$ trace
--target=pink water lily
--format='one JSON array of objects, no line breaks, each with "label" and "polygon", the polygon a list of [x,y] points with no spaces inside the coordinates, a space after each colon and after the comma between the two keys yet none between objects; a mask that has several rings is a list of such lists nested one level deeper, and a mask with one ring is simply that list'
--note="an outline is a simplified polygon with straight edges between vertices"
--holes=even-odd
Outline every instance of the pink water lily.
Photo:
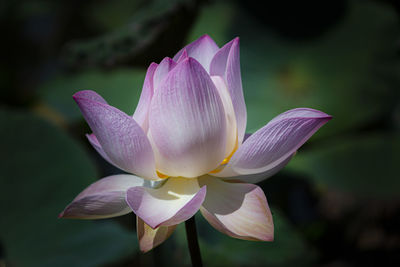
[{"label": "pink water lily", "polygon": [[97,181],[82,192],[65,209],[59,217],[93,219],[113,217],[133,212],[137,215],[137,230],[141,251],[147,251],[160,244],[170,236],[178,224],[190,218],[199,210],[208,222],[218,230],[232,237],[249,240],[272,241],[274,237],[274,229],[272,217],[266,198],[261,188],[254,184],[271,176],[284,167],[299,148],[323,125],[332,117],[320,111],[307,108],[298,108],[282,113],[245,140],[245,133],[247,116],[242,87],[239,56],[239,39],[235,38],[220,49],[209,36],[205,35],[182,49],[172,58],[166,58],[159,64],[152,63],[148,68],[139,102],[132,117],[107,103],[101,96],[92,91],[80,91],[73,96],[94,134],[86,135],[90,143],[108,162],[130,174],[113,175]]}]

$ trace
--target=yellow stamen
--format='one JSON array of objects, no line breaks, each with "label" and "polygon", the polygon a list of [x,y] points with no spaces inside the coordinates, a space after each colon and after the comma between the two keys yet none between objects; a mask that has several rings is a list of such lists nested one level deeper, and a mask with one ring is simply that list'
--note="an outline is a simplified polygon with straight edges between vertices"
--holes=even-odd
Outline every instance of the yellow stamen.
[{"label": "yellow stamen", "polygon": [[215,169],[209,172],[210,173],[217,173],[221,171],[223,166],[224,165],[221,165],[219,166]]},{"label": "yellow stamen", "polygon": [[224,165],[228,163],[230,159],[230,156],[228,156],[228,157],[224,159],[221,163],[221,165]]},{"label": "yellow stamen", "polygon": [[238,140],[236,137],[236,142],[235,146],[233,150],[221,163],[217,168],[209,172],[210,173],[217,173],[221,171],[222,171],[223,168],[229,161],[238,148]]},{"label": "yellow stamen", "polygon": [[157,174],[159,178],[164,179],[169,178],[169,176],[167,175],[165,175],[158,171],[156,171]]}]

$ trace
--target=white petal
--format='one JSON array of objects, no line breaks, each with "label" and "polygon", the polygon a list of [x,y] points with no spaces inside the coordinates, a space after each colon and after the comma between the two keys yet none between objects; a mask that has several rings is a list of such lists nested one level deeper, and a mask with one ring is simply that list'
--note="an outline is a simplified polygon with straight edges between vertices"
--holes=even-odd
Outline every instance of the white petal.
[{"label": "white petal", "polygon": [[133,187],[128,190],[126,200],[128,204],[138,217],[141,219],[152,228],[154,229],[161,226],[174,226],[190,218],[197,212],[204,200],[206,193],[206,187],[204,186],[200,189],[197,179],[175,178],[169,178],[163,186],[157,189],[154,189],[142,187]]},{"label": "white petal", "polygon": [[134,186],[142,186],[145,184],[145,180],[132,175],[113,175],[102,179],[90,185],[75,198],[58,217],[67,218],[96,219],[113,217],[126,214],[132,211],[127,204],[125,200],[126,194],[126,190]]},{"label": "white petal", "polygon": [[274,229],[272,217],[268,204],[262,189],[257,186],[252,184],[232,183],[224,182],[217,178],[205,176],[199,179],[199,183],[208,187],[206,199],[203,203],[201,210],[202,214],[209,222],[212,226],[223,233],[236,238],[249,240],[272,241],[274,236]]},{"label": "white petal", "polygon": [[226,81],[230,94],[235,112],[236,122],[237,120],[238,137],[238,141],[239,147],[242,142],[245,133],[247,120],[247,115],[242,86],[240,66],[239,38],[235,38],[220,49],[215,55],[211,62],[210,67],[210,75],[217,75],[223,77]]},{"label": "white petal", "polygon": [[235,114],[234,110],[228,89],[225,82],[222,77],[218,76],[212,76],[211,78],[215,85],[221,98],[224,107],[226,122],[226,129],[227,134],[226,141],[226,147],[225,158],[229,157],[233,153],[235,148],[237,144],[237,131]]},{"label": "white petal", "polygon": [[143,252],[147,252],[156,247],[162,243],[167,239],[171,236],[170,235],[175,231],[176,225],[172,226],[161,226],[155,229],[153,229],[149,226],[142,220],[138,217],[137,218],[137,234],[139,242],[140,250]]}]

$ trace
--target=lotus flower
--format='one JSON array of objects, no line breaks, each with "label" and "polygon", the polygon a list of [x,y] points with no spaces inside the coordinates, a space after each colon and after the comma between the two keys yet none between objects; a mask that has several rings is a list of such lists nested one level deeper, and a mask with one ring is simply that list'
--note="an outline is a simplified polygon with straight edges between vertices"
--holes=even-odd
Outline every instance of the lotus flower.
[{"label": "lotus flower", "polygon": [[274,237],[273,219],[265,196],[261,188],[254,184],[273,175],[287,164],[296,151],[323,125],[332,117],[320,111],[307,108],[298,108],[282,113],[249,137],[245,133],[247,116],[242,87],[239,56],[239,39],[235,38],[220,49],[209,36],[204,35],[178,52],[173,59],[167,57],[158,64],[152,63],[148,68],[139,102],[132,117],[107,103],[102,97],[92,91],[80,91],[73,96],[93,133],[86,136],[90,143],[105,160],[128,173],[106,177],[92,184],[81,193],[65,209],[59,217],[93,219],[113,217],[133,212],[137,215],[137,230],[141,251],[147,251],[160,244],[169,237],[177,225],[192,217],[199,210],[207,221],[219,231],[232,237],[247,240],[272,241]]}]

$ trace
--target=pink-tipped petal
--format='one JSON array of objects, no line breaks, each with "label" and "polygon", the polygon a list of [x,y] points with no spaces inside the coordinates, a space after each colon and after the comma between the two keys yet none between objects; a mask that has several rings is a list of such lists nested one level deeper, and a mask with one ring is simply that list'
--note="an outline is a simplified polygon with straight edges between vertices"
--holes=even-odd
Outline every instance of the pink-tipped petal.
[{"label": "pink-tipped petal", "polygon": [[176,65],[175,61],[170,58],[167,57],[163,59],[155,71],[154,76],[154,90],[155,92],[163,80],[167,75]]},{"label": "pink-tipped petal", "polygon": [[84,90],[77,92],[73,97],[75,100],[75,95],[79,95],[80,98],[82,98],[96,102],[98,102],[104,104],[108,104],[104,98],[100,96],[100,95],[95,92],[91,90]]},{"label": "pink-tipped petal", "polygon": [[187,52],[185,48],[182,50],[182,52],[176,62],[179,63],[183,61],[184,60],[189,57]]},{"label": "pink-tipped petal", "polygon": [[221,98],[223,105],[225,113],[226,123],[226,131],[227,135],[226,140],[226,147],[225,158],[232,154],[236,146],[237,140],[237,130],[235,114],[230,95],[226,84],[223,78],[219,76],[212,76],[211,78],[215,85]]},{"label": "pink-tipped petal", "polygon": [[216,178],[206,176],[199,179],[199,184],[207,186],[207,195],[200,210],[202,214],[212,226],[221,232],[235,238],[260,241],[273,241],[274,235],[274,229],[272,216],[265,196],[261,188],[253,184],[233,183],[228,183]]},{"label": "pink-tipped petal", "polygon": [[219,48],[211,37],[207,35],[200,36],[200,38],[186,46],[177,53],[174,57],[174,61],[176,61],[180,58],[182,53],[186,51],[189,57],[195,58],[204,68],[208,73],[210,69],[210,64],[212,59]]},{"label": "pink-tipped petal", "polygon": [[[150,143],[142,129],[135,121],[134,119],[121,111],[107,104],[99,102],[93,100],[97,94],[92,91],[80,91],[73,96],[99,143],[110,160],[120,168],[126,171],[148,179],[159,180],[155,170],[155,165],[153,152]],[[94,97],[87,97],[89,95]]]},{"label": "pink-tipped petal", "polygon": [[161,226],[174,226],[190,218],[197,212],[204,200],[206,193],[206,187],[204,186],[200,189],[197,179],[173,178],[169,178],[163,186],[157,189],[154,189],[142,187],[133,187],[128,189],[126,199],[127,202],[136,215],[152,228],[154,229]]},{"label": "pink-tipped petal", "polygon": [[147,70],[146,76],[144,82],[142,89],[141,95],[137,106],[135,111],[133,115],[133,119],[140,125],[145,133],[147,132],[148,128],[148,116],[149,108],[153,94],[154,90],[153,82],[153,78],[155,71],[157,68],[158,64],[154,63],[151,63]]},{"label": "pink-tipped petal", "polygon": [[157,165],[157,170],[166,175],[171,176],[197,177],[217,168],[224,158],[225,152],[226,129],[225,114],[222,102],[217,90],[211,79],[202,66],[194,58],[188,58],[177,65],[168,75],[160,87],[155,93],[151,104],[149,120],[152,139],[156,147],[155,154]]},{"label": "pink-tipped petal", "polygon": [[171,235],[174,231],[176,227],[176,225],[172,226],[161,226],[155,229],[153,229],[149,226],[142,220],[138,217],[137,218],[137,234],[139,242],[140,250],[143,252],[147,252],[156,247],[162,243],[171,236]]},{"label": "pink-tipped petal", "polygon": [[95,135],[93,133],[91,134],[86,134],[86,136],[88,140],[93,147],[106,161],[115,166],[118,167],[116,164],[114,164],[104,151],[97,139]]},{"label": "pink-tipped petal", "polygon": [[[272,173],[276,173],[280,168],[284,167],[283,162],[288,162],[288,158],[290,158],[300,146],[304,144],[316,131],[332,118],[330,116],[318,110],[303,108],[297,108],[286,112],[276,117],[265,126],[250,136],[235,153],[226,167],[220,172],[212,175],[223,177],[256,174],[266,172],[273,170]],[[247,182],[246,178],[242,180]]]},{"label": "pink-tipped petal", "polygon": [[237,124],[238,144],[240,145],[242,142],[245,134],[247,119],[247,115],[242,86],[240,66],[239,38],[235,38],[220,49],[215,55],[211,62],[210,67],[210,74],[219,76],[223,77],[226,81],[232,101],[235,113]]},{"label": "pink-tipped petal", "polygon": [[144,186],[144,180],[138,177],[131,175],[114,175],[102,179],[90,185],[75,198],[58,217],[65,218],[96,219],[113,217],[126,214],[132,211],[127,204],[125,200],[126,194],[126,190],[134,186]]}]

